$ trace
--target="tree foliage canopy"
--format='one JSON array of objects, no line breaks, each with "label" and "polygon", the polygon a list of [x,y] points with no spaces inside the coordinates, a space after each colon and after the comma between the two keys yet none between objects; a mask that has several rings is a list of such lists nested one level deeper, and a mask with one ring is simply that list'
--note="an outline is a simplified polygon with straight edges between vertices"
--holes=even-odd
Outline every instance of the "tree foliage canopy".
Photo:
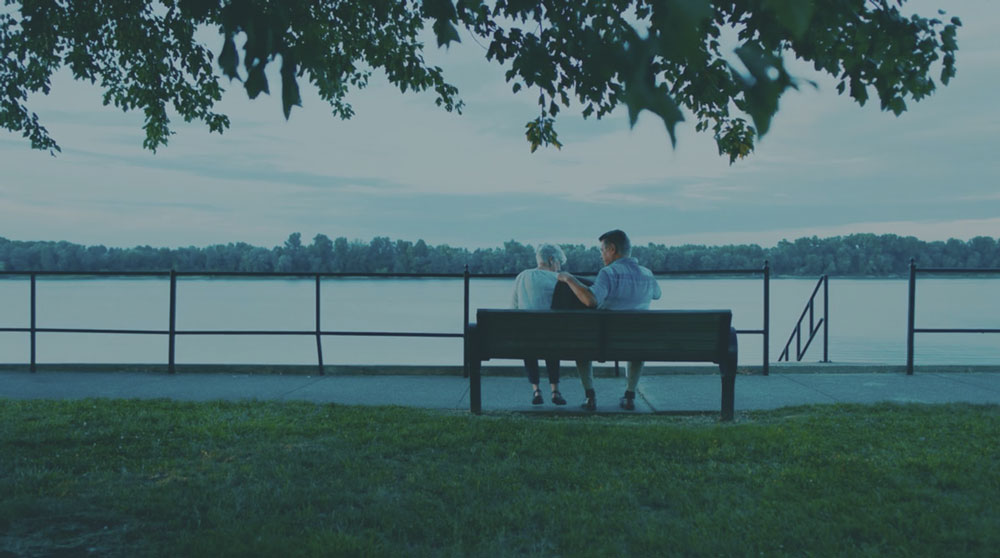
[{"label": "tree foliage canopy", "polygon": [[[633,125],[643,110],[661,118],[673,143],[678,122],[692,117],[697,132],[711,131],[721,154],[733,161],[753,151],[755,138],[766,133],[783,92],[801,83],[786,70],[785,57],[794,56],[838,80],[837,88],[863,106],[874,92],[884,110],[902,114],[908,100],[918,101],[955,76],[958,19],[902,15],[903,0],[423,0],[91,0],[83,3],[60,0],[7,0],[0,18],[0,126],[23,134],[36,149],[59,150],[58,145],[27,105],[31,94],[50,92],[52,73],[66,66],[76,78],[100,85],[105,104],[145,113],[145,147],[154,151],[169,141],[171,110],[186,121],[200,120],[219,133],[229,126],[228,117],[215,111],[226,78],[241,81],[250,99],[271,89],[265,70],[272,63],[280,67],[280,90],[285,117],[301,102],[300,81],[310,81],[339,118],[350,118],[354,111],[344,97],[350,90],[364,88],[373,72],[381,72],[403,92],[433,90],[437,104],[449,111],[461,111],[462,102],[440,68],[425,62],[423,37],[428,26],[440,47],[459,40],[462,29],[486,47],[485,58],[504,67],[513,92],[537,93],[540,114],[525,127],[532,152],[540,145],[560,145],[553,123],[562,109],[579,107],[585,117],[602,118],[623,104]],[[197,39],[200,30],[217,30],[223,38],[217,53]]]},{"label": "tree foliage canopy", "polygon": [[[303,244],[300,233],[292,233],[283,245],[268,249],[241,242],[213,246],[176,248],[84,246],[68,242],[19,241],[0,238],[0,275],[5,271],[157,271],[172,269],[183,271],[406,273],[461,273],[467,264],[471,273],[514,274],[536,265],[534,247],[511,240],[496,248],[470,249],[377,237],[368,242],[340,237],[333,239],[318,233],[310,244]],[[770,249],[753,244],[719,246],[650,244],[633,246],[633,256],[654,271],[696,271],[727,269],[760,269],[767,259],[775,275],[817,276],[823,274],[865,276],[907,275],[911,257],[921,267],[1000,268],[1000,239],[980,236],[967,241],[957,240],[926,242],[916,238],[865,233],[827,238],[805,237],[791,241],[783,240]],[[576,273],[596,273],[603,264],[597,246],[563,244],[567,260],[564,269]]]}]

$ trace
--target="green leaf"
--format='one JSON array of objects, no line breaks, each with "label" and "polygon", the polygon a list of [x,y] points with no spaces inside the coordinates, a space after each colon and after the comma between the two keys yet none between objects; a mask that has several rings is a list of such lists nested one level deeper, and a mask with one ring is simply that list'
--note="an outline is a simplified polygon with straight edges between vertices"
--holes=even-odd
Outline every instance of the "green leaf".
[{"label": "green leaf", "polygon": [[850,96],[856,100],[860,106],[864,106],[868,99],[868,92],[864,84],[861,79],[852,77],[850,83]]},{"label": "green leaf", "polygon": [[746,126],[746,121],[742,119],[736,119],[731,122],[724,128],[716,128],[716,139],[718,150],[720,155],[728,155],[731,166],[737,159],[741,159],[749,155],[754,149],[754,140],[755,130],[751,127]]},{"label": "green leaf", "polygon": [[784,27],[796,38],[801,38],[808,29],[815,9],[814,0],[763,0],[763,6],[772,12],[779,23]]},{"label": "green leaf", "polygon": [[287,54],[283,56],[281,72],[282,84],[282,100],[284,115],[287,120],[290,116],[291,106],[302,106],[301,98],[296,76],[296,65]]},{"label": "green leaf", "polygon": [[531,154],[535,152],[539,146],[543,145],[545,146],[552,145],[561,150],[562,145],[558,140],[558,136],[553,125],[554,119],[543,115],[526,124],[526,138],[529,142]]},{"label": "green leaf", "polygon": [[268,82],[264,70],[265,67],[263,63],[259,63],[250,69],[247,79],[244,85],[250,99],[255,99],[261,92],[269,94]]},{"label": "green leaf", "polygon": [[422,7],[423,13],[430,18],[440,20],[454,20],[457,16],[456,10],[451,0],[423,0]]},{"label": "green leaf", "polygon": [[763,136],[768,131],[771,119],[778,109],[778,100],[785,89],[797,86],[784,69],[782,58],[763,50],[758,45],[748,42],[735,51],[738,56],[750,73],[750,76],[744,76],[732,68],[732,74],[742,86],[746,105],[744,109],[752,118],[759,135]]},{"label": "green leaf", "polygon": [[[658,54],[669,60],[682,61],[698,56],[702,47],[705,27],[713,15],[712,3],[708,0],[667,0],[660,3],[653,3],[654,13],[650,28],[658,30]],[[650,38],[655,35],[650,33]]]},{"label": "green leaf", "polygon": [[200,20],[208,16],[212,10],[217,9],[219,4],[218,0],[179,0],[178,5],[182,12],[196,20]]},{"label": "green leaf", "polygon": [[457,29],[452,24],[450,21],[443,19],[437,19],[433,25],[432,28],[437,38],[437,43],[438,47],[446,47],[452,42],[461,42]]},{"label": "green leaf", "polygon": [[651,86],[649,76],[644,76],[639,73],[626,83],[624,98],[629,115],[630,127],[634,127],[637,121],[639,113],[643,110],[648,110],[660,117],[666,127],[673,147],[676,147],[676,124],[684,120],[683,114],[676,102],[669,93],[665,84],[658,87]]},{"label": "green leaf", "polygon": [[459,12],[469,12],[476,15],[484,6],[483,0],[459,0],[456,4],[456,10]]},{"label": "green leaf", "polygon": [[233,37],[232,35],[227,35],[224,41],[223,48],[218,58],[218,63],[220,68],[226,76],[232,79],[239,79],[239,76],[237,67],[239,63],[239,58]]}]

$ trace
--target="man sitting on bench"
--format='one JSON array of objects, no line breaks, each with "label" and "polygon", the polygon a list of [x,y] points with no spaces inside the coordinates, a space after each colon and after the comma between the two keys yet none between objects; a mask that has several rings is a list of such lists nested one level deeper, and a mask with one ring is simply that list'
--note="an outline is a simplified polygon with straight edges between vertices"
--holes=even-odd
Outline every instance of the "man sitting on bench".
[{"label": "man sitting on bench", "polygon": [[[605,266],[601,269],[592,285],[588,287],[570,273],[560,272],[557,280],[566,283],[582,304],[589,308],[612,310],[644,310],[649,308],[650,300],[661,298],[661,289],[649,269],[639,265],[635,258],[630,257],[631,245],[629,238],[623,231],[616,229],[599,236],[601,257]],[[642,361],[629,361],[627,368],[627,388],[619,403],[622,409],[635,410],[635,395],[643,363]],[[591,361],[577,361],[577,366],[585,392],[585,400],[581,407],[589,411],[597,410]]]}]

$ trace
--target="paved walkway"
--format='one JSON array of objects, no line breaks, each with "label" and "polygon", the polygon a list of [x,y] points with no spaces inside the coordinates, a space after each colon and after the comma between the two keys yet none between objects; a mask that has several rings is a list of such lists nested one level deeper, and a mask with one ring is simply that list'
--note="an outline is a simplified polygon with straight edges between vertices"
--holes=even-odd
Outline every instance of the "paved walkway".
[{"label": "paved walkway", "polygon": [[[425,375],[397,375],[321,376],[258,374],[117,372],[4,372],[0,372],[0,399],[161,398],[190,401],[231,400],[268,400],[367,405],[394,405],[448,410],[469,410],[469,381],[459,376]],[[872,403],[884,401],[932,403],[964,402],[982,404],[1000,404],[1000,371],[996,372],[918,372],[911,376],[897,373],[773,373],[768,376],[743,374],[736,379],[735,410],[763,410],[797,405],[845,402]],[[721,389],[718,375],[681,375],[647,375],[641,379],[636,411],[641,413],[719,412]],[[484,376],[482,386],[483,411],[553,412],[580,412],[578,405],[583,400],[583,391],[575,375],[564,379],[561,388],[570,405],[560,408],[547,401],[538,407],[530,404],[531,389],[524,378]],[[596,378],[598,412],[623,412],[616,405],[626,382],[621,378]]]}]

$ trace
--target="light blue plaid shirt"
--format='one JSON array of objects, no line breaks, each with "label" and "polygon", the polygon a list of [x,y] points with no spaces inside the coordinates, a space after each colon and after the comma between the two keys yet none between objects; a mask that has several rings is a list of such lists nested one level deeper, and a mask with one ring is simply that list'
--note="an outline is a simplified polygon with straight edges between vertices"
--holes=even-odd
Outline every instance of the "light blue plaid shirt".
[{"label": "light blue plaid shirt", "polygon": [[631,257],[623,257],[600,269],[594,284],[589,288],[596,298],[598,309],[615,310],[641,310],[649,308],[650,300],[661,298],[661,290],[656,280],[649,269],[639,265],[636,259]]}]

